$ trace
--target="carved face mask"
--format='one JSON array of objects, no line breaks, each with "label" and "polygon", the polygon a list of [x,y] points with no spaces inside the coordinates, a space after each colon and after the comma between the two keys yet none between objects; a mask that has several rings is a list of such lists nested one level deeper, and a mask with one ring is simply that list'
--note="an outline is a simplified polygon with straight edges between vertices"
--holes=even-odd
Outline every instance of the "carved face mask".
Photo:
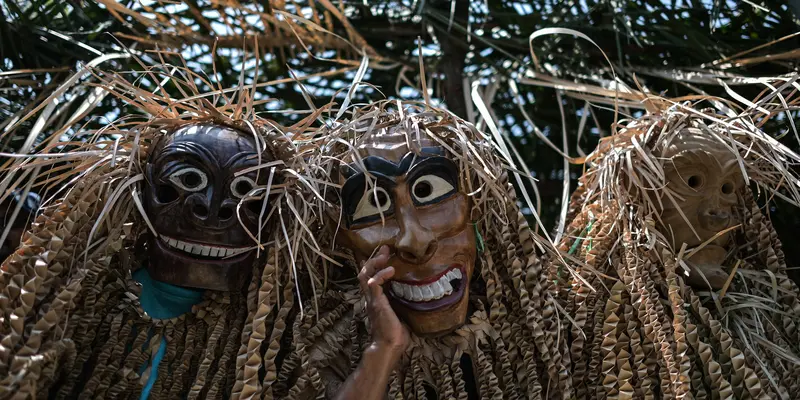
[{"label": "carved face mask", "polygon": [[384,288],[394,309],[416,334],[434,336],[450,332],[465,323],[469,293],[469,282],[473,272],[476,256],[476,237],[470,218],[470,199],[460,190],[457,164],[441,155],[441,148],[423,147],[420,155],[408,151],[403,134],[400,142],[388,151],[385,142],[389,140],[386,134],[380,143],[363,146],[364,164],[374,185],[367,185],[367,175],[353,163],[342,191],[342,205],[346,223],[339,236],[341,242],[353,250],[359,264],[369,259],[380,246],[388,245],[390,249],[389,265],[395,267],[396,275]]},{"label": "carved face mask", "polygon": [[[734,209],[738,201],[737,194],[744,184],[743,178],[734,155],[721,144],[710,139],[693,129],[687,129],[673,140],[673,144],[666,148],[663,155],[668,160],[665,165],[667,189],[671,189],[677,205],[687,219],[683,218],[673,202],[666,196],[661,197],[663,208],[661,215],[666,237],[672,240],[673,248],[677,250],[686,242],[688,251],[712,238],[718,233],[737,224]],[[688,260],[694,263],[720,266],[726,259],[731,235],[726,233],[707,245]]]},{"label": "carved face mask", "polygon": [[[257,238],[259,216],[263,200],[255,200],[244,203],[238,218],[236,209],[241,200],[255,187],[266,183],[268,177],[262,172],[259,177],[255,171],[236,176],[237,172],[258,165],[258,151],[252,136],[224,126],[202,124],[181,127],[154,145],[146,170],[145,210],[158,236],[149,242],[149,259],[148,270],[153,278],[159,281],[183,286],[216,290],[237,290],[241,288],[252,269],[255,256],[254,244],[241,223]],[[263,163],[268,155],[261,153]]]}]

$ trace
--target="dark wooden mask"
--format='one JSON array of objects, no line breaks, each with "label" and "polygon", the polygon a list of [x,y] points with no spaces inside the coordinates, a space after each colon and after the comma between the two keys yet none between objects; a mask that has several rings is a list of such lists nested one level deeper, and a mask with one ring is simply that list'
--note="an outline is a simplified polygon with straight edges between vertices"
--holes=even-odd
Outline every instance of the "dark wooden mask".
[{"label": "dark wooden mask", "polygon": [[[270,161],[268,154],[259,150],[252,135],[224,126],[208,124],[194,124],[180,127],[154,144],[146,168],[146,187],[144,191],[144,204],[145,210],[158,236],[150,239],[148,269],[153,278],[159,281],[182,286],[224,291],[241,289],[252,271],[256,255],[255,244],[248,232],[258,238],[258,220],[263,206],[263,200],[246,198],[253,188],[266,185],[269,173],[253,171],[236,176],[239,172],[258,165],[260,152],[262,164]],[[266,208],[264,216],[271,210]]]}]

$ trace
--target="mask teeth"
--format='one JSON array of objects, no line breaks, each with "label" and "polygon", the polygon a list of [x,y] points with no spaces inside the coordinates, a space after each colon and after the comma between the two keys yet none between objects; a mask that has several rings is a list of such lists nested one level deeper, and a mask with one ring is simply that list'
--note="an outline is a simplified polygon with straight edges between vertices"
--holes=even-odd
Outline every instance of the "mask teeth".
[{"label": "mask teeth", "polygon": [[408,301],[419,302],[427,302],[439,299],[451,295],[454,291],[451,280],[463,278],[460,269],[452,269],[438,280],[432,283],[425,285],[411,285],[394,281],[391,282],[391,289],[393,294],[398,297]]},{"label": "mask teeth", "polygon": [[206,245],[195,243],[190,243],[171,238],[162,235],[162,241],[172,248],[188,254],[216,258],[224,258],[229,257],[243,253],[249,250],[249,248],[234,248],[215,246]]}]

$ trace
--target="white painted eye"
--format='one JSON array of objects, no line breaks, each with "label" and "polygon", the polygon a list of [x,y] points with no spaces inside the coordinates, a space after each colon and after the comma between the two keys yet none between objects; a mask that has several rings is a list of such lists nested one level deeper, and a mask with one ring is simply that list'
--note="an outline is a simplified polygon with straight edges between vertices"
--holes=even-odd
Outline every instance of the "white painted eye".
[{"label": "white painted eye", "polygon": [[231,192],[234,196],[238,198],[242,198],[246,196],[252,189],[256,187],[256,183],[250,178],[246,176],[239,176],[232,181],[230,185]]},{"label": "white painted eye", "polygon": [[455,187],[446,180],[439,176],[430,174],[422,176],[415,180],[411,190],[412,196],[417,203],[424,204],[433,201],[454,191]]},{"label": "white painted eye", "polygon": [[195,192],[203,189],[207,187],[208,181],[206,174],[197,168],[192,167],[189,167],[178,170],[169,176],[169,180],[179,188],[191,192]]},{"label": "white painted eye", "polygon": [[368,189],[361,198],[352,217],[352,221],[357,221],[363,218],[369,218],[384,213],[390,209],[392,204],[391,199],[386,190],[379,186],[374,188],[374,190]]}]

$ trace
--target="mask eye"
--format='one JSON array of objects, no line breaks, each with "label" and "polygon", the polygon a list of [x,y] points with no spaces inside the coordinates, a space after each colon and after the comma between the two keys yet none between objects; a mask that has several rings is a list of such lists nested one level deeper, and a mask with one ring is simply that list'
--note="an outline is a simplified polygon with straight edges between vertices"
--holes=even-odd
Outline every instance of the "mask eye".
[{"label": "mask eye", "polygon": [[696,174],[692,174],[686,179],[686,183],[688,186],[696,191],[701,189],[704,185],[705,181],[702,175]]},{"label": "mask eye", "polygon": [[169,176],[169,180],[180,189],[191,192],[195,192],[206,188],[208,183],[208,179],[205,173],[198,169],[193,167],[189,167],[178,170]]},{"label": "mask eye", "polygon": [[730,195],[734,193],[735,189],[735,187],[734,183],[730,182],[725,182],[721,187],[721,192],[726,195]]},{"label": "mask eye", "polygon": [[391,209],[392,203],[390,196],[384,188],[378,186],[373,189],[368,189],[365,191],[357,206],[355,211],[352,216],[352,220],[355,224],[361,220],[380,215],[381,213],[385,213]]},{"label": "mask eye", "polygon": [[242,198],[246,196],[252,189],[256,187],[256,183],[250,178],[246,176],[240,176],[231,181],[230,188],[231,192],[234,196],[238,198]]},{"label": "mask eye", "polygon": [[411,189],[411,193],[414,200],[417,204],[425,204],[433,202],[447,196],[455,191],[455,187],[451,183],[439,176],[430,174],[422,176],[416,179]]}]

